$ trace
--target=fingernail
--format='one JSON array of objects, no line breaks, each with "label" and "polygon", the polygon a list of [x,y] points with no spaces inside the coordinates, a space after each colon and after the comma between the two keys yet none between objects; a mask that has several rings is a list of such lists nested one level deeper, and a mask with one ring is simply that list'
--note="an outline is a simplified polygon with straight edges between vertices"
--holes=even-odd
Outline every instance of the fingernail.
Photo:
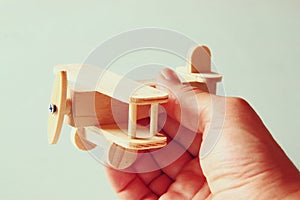
[{"label": "fingernail", "polygon": [[168,68],[166,68],[161,71],[161,75],[167,80],[171,81],[175,81],[180,82],[179,78],[178,77],[174,71]]}]

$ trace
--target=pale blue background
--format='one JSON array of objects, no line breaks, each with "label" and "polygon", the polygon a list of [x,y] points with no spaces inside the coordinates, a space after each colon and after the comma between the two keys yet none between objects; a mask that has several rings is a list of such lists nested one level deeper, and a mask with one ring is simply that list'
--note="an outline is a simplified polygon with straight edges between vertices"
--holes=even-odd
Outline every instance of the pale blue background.
[{"label": "pale blue background", "polygon": [[223,0],[202,1],[198,0],[174,1],[162,1],[156,0],[148,1],[134,0],[86,1],[70,0],[60,1],[56,0],[48,1],[29,0],[31,1],[0,0],[0,53],[1,129],[0,150],[1,154],[0,171],[0,199],[6,200],[59,199],[117,199],[107,181],[102,167],[91,156],[75,149],[70,142],[69,133],[70,129],[65,127],[59,144],[55,146],[48,146],[46,137],[47,109],[53,81],[52,66],[61,63],[79,63],[102,41],[120,32],[139,27],[151,26],[174,29],[210,47],[218,70],[225,75],[224,82],[227,95],[245,97],[257,111],[273,135],[297,166],[300,167],[299,141],[300,107],[299,78],[300,70],[300,2],[296,0],[271,0],[255,1]]}]

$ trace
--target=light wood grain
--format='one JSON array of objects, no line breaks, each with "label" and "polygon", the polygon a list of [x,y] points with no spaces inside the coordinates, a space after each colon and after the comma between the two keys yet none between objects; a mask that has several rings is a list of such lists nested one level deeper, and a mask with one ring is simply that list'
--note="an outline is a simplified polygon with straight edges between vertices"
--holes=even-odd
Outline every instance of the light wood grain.
[{"label": "light wood grain", "polygon": [[[101,146],[101,142],[100,140],[102,135],[110,141],[122,147],[127,149],[138,150],[152,149],[164,147],[166,145],[167,139],[166,137],[161,134],[157,133],[154,137],[146,139],[140,139],[136,138],[132,139],[127,136],[127,132],[121,129],[115,124],[111,124],[113,125],[109,125],[101,126],[101,128],[93,126],[89,127],[85,127],[90,131],[86,131],[86,139],[91,142],[95,144],[100,144]],[[137,130],[137,134],[149,134],[149,129],[141,127],[140,126]]]},{"label": "light wood grain", "polygon": [[[166,145],[166,137],[157,133],[157,113],[158,103],[165,103],[168,99],[168,93],[159,90],[144,84],[127,79],[109,71],[104,71],[97,67],[80,65],[60,65],[55,67],[55,71],[63,77],[63,85],[59,75],[57,79],[54,92],[55,97],[63,90],[63,97],[59,96],[61,102],[55,104],[59,105],[59,115],[58,131],[54,134],[52,143],[56,143],[59,136],[62,123],[65,114],[67,116],[65,121],[72,126],[82,129],[88,127],[94,133],[101,133],[111,142],[123,148],[134,150],[160,148]],[[94,76],[98,74],[101,75],[94,89],[88,86],[89,79],[85,79],[77,84],[81,85],[79,91],[74,91],[69,88],[69,97],[72,99],[67,101],[66,97],[67,79],[76,81],[83,68],[88,71],[89,74]],[[89,149],[89,147],[93,148],[99,141],[90,140],[90,137],[86,137],[86,133],[81,134],[77,131],[74,137],[74,142],[77,147],[83,150]],[[137,128],[136,121],[149,116],[149,107],[154,104],[151,108],[151,123],[150,130],[142,127]],[[127,119],[127,129],[130,137],[128,137],[128,133],[121,129],[118,125]],[[115,115],[117,110],[117,121]],[[88,143],[88,147],[84,146]],[[73,103],[71,106],[71,100]]]},{"label": "light wood grain", "polygon": [[57,73],[54,83],[51,98],[50,100],[51,104],[55,105],[56,107],[56,112],[52,114],[53,113],[48,112],[48,142],[51,144],[56,144],[59,138],[64,118],[64,114],[65,115],[67,111],[66,107],[67,87],[68,82],[67,80],[67,76],[65,71],[61,71]]},{"label": "light wood grain", "polygon": [[[118,123],[126,123],[128,120],[129,110],[129,106],[128,104],[112,98],[106,95],[94,91],[90,92],[80,92],[69,90],[70,98],[75,102],[72,106],[72,113],[67,115],[65,118],[65,122],[70,125],[74,127],[78,127],[93,126],[109,124]],[[137,120],[143,119],[149,117],[150,109],[150,105],[137,105]]]},{"label": "light wood grain", "polygon": [[[106,155],[102,157],[103,161],[110,165],[112,167],[116,169],[121,170],[130,167],[135,161],[137,157],[137,151],[128,149],[126,149],[116,144],[105,141],[100,141],[100,144],[101,142],[100,148],[105,148]],[[72,131],[71,135],[71,139],[75,147],[80,150],[84,151],[88,151],[94,149],[97,145],[86,140],[86,129],[84,128],[73,128]],[[103,135],[102,140],[106,140],[106,139]]]},{"label": "light wood grain", "polygon": [[150,121],[150,130],[149,137],[153,137],[158,131],[158,104],[151,104],[151,108]]},{"label": "light wood grain", "polygon": [[137,119],[137,105],[133,103],[130,103],[129,106],[129,111],[128,128],[128,137],[132,138],[136,138]]},{"label": "light wood grain", "polygon": [[127,149],[123,147],[113,143],[109,148],[108,151],[108,164],[109,164],[114,168],[120,170],[130,167],[135,161],[137,157],[137,151],[129,149]]},{"label": "light wood grain", "polygon": [[176,72],[178,73],[180,78],[183,83],[188,83],[192,86],[198,87],[200,90],[211,93],[212,94],[216,94],[216,89],[217,83],[221,81],[223,76],[219,74],[211,71],[211,53],[208,47],[204,46],[200,46],[195,48],[190,57],[190,62],[187,67],[180,67],[176,68]]},{"label": "light wood grain", "polygon": [[205,46],[197,46],[193,51],[190,57],[190,63],[188,68],[188,72],[191,73],[207,73],[211,72],[211,54],[209,48]]},{"label": "light wood grain", "polygon": [[89,91],[98,91],[98,92],[119,100],[126,103],[130,103],[130,102],[138,104],[149,104],[153,102],[158,103],[163,103],[167,101],[168,97],[168,93],[138,82],[119,75],[110,71],[101,68],[96,66],[89,65],[71,64],[65,65],[58,65],[54,67],[54,72],[61,71],[67,71],[68,75],[68,80],[73,82],[78,81],[78,77],[79,77],[81,72],[86,74],[81,74],[84,77],[95,77],[98,79],[96,85],[90,85],[89,80],[80,79],[81,83],[76,84],[81,85],[82,90]]},{"label": "light wood grain", "polygon": [[73,128],[72,130],[71,137],[72,143],[73,141],[74,146],[81,150],[86,151],[94,149],[96,146],[96,145],[86,140],[85,141],[84,135],[85,137],[85,129],[83,128]]}]

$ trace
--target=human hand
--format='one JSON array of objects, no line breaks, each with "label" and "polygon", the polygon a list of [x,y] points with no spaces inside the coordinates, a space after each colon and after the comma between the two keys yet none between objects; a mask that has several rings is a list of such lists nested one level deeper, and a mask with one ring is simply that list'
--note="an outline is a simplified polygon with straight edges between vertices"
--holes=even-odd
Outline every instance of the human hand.
[{"label": "human hand", "polygon": [[[180,149],[185,151],[177,160],[168,166],[158,170],[146,173],[127,173],[110,168],[106,170],[113,187],[121,199],[222,199],[300,199],[300,175],[297,169],[274,140],[256,113],[244,100],[237,98],[228,98],[211,95],[197,90],[185,89],[175,74],[170,69],[164,69],[159,76],[159,83],[173,89],[171,99],[165,106],[168,116],[162,130],[170,139],[174,138],[180,125],[184,126],[186,137],[177,138],[175,146],[163,155],[152,156],[148,155],[137,161],[152,165],[160,165],[164,160],[164,156]],[[209,134],[222,131],[213,148],[209,145]],[[186,142],[186,138],[196,136],[191,146]],[[193,122],[195,118],[200,119],[196,127],[197,134],[193,135],[196,126]],[[190,114],[181,119],[181,110]],[[197,104],[191,103],[193,97],[197,100]]]}]

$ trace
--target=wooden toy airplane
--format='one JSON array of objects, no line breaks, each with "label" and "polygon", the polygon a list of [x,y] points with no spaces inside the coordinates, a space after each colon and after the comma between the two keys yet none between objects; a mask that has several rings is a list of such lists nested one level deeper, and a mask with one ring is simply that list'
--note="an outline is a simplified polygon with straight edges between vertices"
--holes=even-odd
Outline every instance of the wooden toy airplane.
[{"label": "wooden toy airplane", "polygon": [[[140,150],[161,148],[167,145],[167,137],[158,132],[157,124],[159,104],[167,103],[168,99],[168,93],[147,85],[128,79],[109,71],[102,70],[98,67],[85,65],[72,64],[70,65],[58,65],[54,67],[56,78],[54,83],[48,117],[48,140],[50,144],[56,144],[59,138],[62,126],[64,121],[76,129],[74,139],[75,144],[79,149],[86,150],[92,149],[96,146],[101,144],[100,140],[104,138],[112,144],[111,152],[115,152],[111,155],[111,163],[118,168],[124,168],[129,166],[136,157],[131,155],[132,160],[121,163],[113,158],[117,151],[134,152]],[[209,49],[203,45],[195,48],[191,55],[189,67],[181,67],[177,68],[177,72],[181,78],[182,82],[187,82],[208,92],[212,93],[216,93],[216,84],[221,81],[222,76],[211,71],[211,55]],[[87,71],[91,74],[101,74],[101,77],[94,88],[85,87],[86,83],[75,83],[84,86],[79,90],[67,84],[70,82],[75,82],[82,71]],[[137,125],[137,120],[141,119],[150,117],[150,128],[141,127]],[[119,96],[115,94],[115,90],[119,85],[121,83],[126,92]],[[116,110],[121,117],[116,119],[114,112]]]}]

